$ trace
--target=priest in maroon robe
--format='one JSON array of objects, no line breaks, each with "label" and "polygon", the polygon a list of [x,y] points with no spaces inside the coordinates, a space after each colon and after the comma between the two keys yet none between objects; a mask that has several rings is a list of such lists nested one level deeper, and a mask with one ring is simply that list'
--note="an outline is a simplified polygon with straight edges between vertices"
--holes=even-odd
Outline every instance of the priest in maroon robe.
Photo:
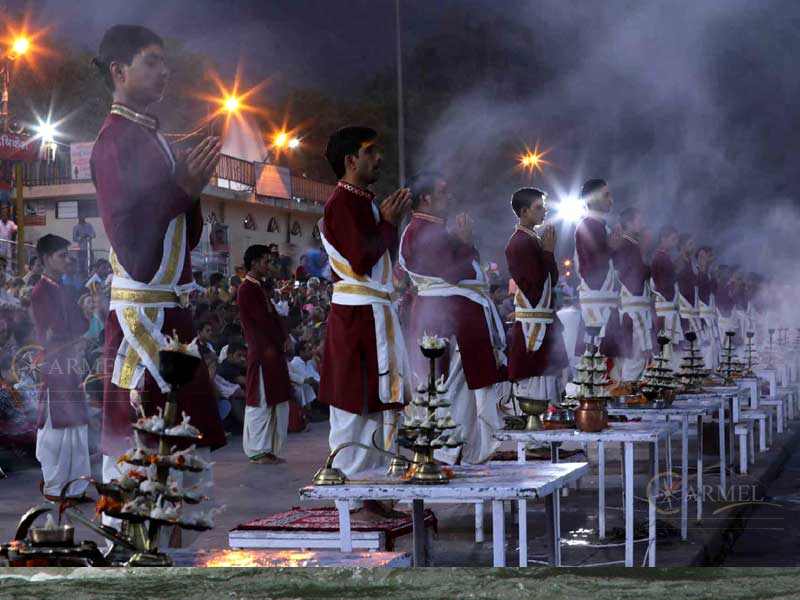
[{"label": "priest in maroon robe", "polygon": [[624,232],[619,246],[613,253],[613,260],[621,288],[620,300],[621,324],[622,329],[620,339],[621,372],[620,376],[622,381],[636,381],[640,379],[654,348],[654,318],[650,285],[651,272],[649,266],[643,260],[640,236],[642,232],[641,213],[636,207],[630,207],[622,212],[620,221]]},{"label": "priest in maroon robe", "polygon": [[652,283],[652,290],[655,297],[656,325],[657,333],[670,339],[670,350],[673,354],[672,366],[677,367],[679,362],[677,349],[683,337],[681,325],[676,270],[671,254],[678,244],[679,235],[673,226],[668,225],[660,228],[658,245],[651,261]]},{"label": "priest in maroon robe", "polygon": [[568,365],[568,358],[563,338],[563,328],[556,313],[556,299],[555,290],[559,275],[554,253],[556,242],[555,228],[551,225],[544,227],[541,238],[534,228],[543,224],[546,214],[545,193],[535,188],[522,188],[514,193],[510,204],[519,221],[505,249],[509,272],[517,287],[515,298],[515,319],[509,345],[508,364],[509,378],[514,383],[516,396],[548,400],[553,404],[560,402],[563,383],[561,376]]},{"label": "priest in maroon robe", "polygon": [[243,448],[251,462],[261,464],[274,464],[286,461],[280,458],[288,433],[289,403],[292,391],[284,349],[287,338],[281,319],[263,287],[262,281],[270,272],[271,253],[266,245],[254,245],[247,248],[243,260],[247,275],[238,290],[237,297],[240,318],[248,349],[247,368],[246,403],[244,423]]},{"label": "priest in maroon robe", "polygon": [[[411,322],[409,326],[408,353],[413,359],[416,380],[425,381],[428,374],[427,361],[420,360],[419,342],[425,333],[450,340],[446,362],[442,361],[439,368],[445,376],[453,418],[460,427],[466,441],[461,451],[461,460],[466,463],[480,463],[486,461],[500,445],[492,439],[492,428],[503,427],[497,406],[500,390],[498,384],[507,379],[504,332],[492,300],[488,294],[488,286],[479,264],[479,256],[472,240],[471,225],[466,215],[458,215],[453,232],[447,229],[446,218],[455,205],[446,180],[439,172],[417,174],[413,183],[412,219],[402,235],[400,263],[407,271],[417,291],[411,311]],[[438,451],[436,456],[447,463],[458,459],[458,451]]]},{"label": "priest in maroon robe", "polygon": [[[378,181],[383,160],[377,132],[365,127],[344,127],[332,135],[327,146],[326,157],[340,181],[326,204],[320,230],[330,264],[334,290],[328,318],[318,397],[319,401],[330,406],[330,450],[346,443],[357,442],[371,447],[374,441],[386,449],[394,443],[398,418],[395,411],[404,405],[404,366],[407,362],[402,344],[402,334],[392,302],[391,254],[396,251],[398,223],[409,206],[409,192],[404,189],[396,191],[376,207],[373,193],[367,188]],[[348,475],[387,463],[385,455],[350,446],[339,453],[333,463]]]},{"label": "priest in maroon robe", "polygon": [[[91,159],[92,177],[96,188],[98,207],[111,247],[111,261],[114,272],[110,310],[105,329],[105,358],[106,370],[101,448],[104,454],[104,477],[118,476],[115,457],[131,445],[131,403],[139,403],[148,416],[164,405],[169,386],[160,380],[157,365],[159,345],[164,343],[164,335],[175,335],[186,344],[196,336],[191,313],[187,306],[189,292],[194,290],[190,253],[200,240],[203,224],[199,197],[219,161],[220,142],[215,138],[206,138],[187,155],[177,159],[158,130],[158,119],[146,113],[149,106],[161,99],[168,74],[161,39],[151,31],[139,26],[114,26],[105,34],[96,63],[115,100],[95,143]],[[226,444],[212,385],[205,368],[197,368],[191,381],[177,393],[178,413],[185,412],[204,435],[198,446],[214,449]]]},{"label": "priest in maroon robe", "polygon": [[608,363],[614,379],[619,378],[619,369],[615,359],[621,355],[621,328],[619,312],[619,289],[617,285],[612,260],[612,253],[620,243],[621,235],[619,231],[612,232],[606,222],[614,203],[607,182],[601,179],[593,179],[586,182],[581,188],[581,196],[589,211],[576,228],[575,237],[577,268],[580,283],[578,287],[581,311],[581,322],[576,343],[576,355],[584,353],[587,340],[587,327],[600,327],[600,352],[609,359]]},{"label": "priest in maroon robe", "polygon": [[[31,308],[38,342],[44,349],[42,362],[39,366],[41,381],[37,429],[36,456],[41,465],[43,478],[42,491],[49,500],[57,499],[67,482],[91,475],[88,446],[88,415],[86,399],[82,387],[84,335],[89,325],[73,293],[64,287],[60,281],[65,269],[69,240],[48,233],[37,240],[37,253],[45,271],[32,291]],[[71,484],[65,495],[71,498],[81,497],[87,486],[87,481],[78,481]]]}]

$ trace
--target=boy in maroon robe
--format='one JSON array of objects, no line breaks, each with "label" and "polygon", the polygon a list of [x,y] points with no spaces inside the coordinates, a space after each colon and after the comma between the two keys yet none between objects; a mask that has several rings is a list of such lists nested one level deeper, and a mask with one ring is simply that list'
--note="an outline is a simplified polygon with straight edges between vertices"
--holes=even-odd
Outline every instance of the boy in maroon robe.
[{"label": "boy in maroon robe", "polygon": [[666,225],[659,231],[659,242],[651,262],[652,282],[652,288],[655,298],[656,322],[656,329],[659,334],[670,338],[671,349],[673,353],[672,365],[677,367],[679,363],[676,350],[683,338],[680,316],[678,288],[675,267],[671,254],[679,242],[679,235],[673,226]]},{"label": "boy in maroon robe", "polygon": [[[90,326],[73,294],[60,283],[65,267],[69,240],[47,233],[37,241],[37,253],[45,271],[32,291],[31,304],[38,343],[44,347],[44,360],[40,366],[42,385],[39,396],[39,414],[37,426],[36,456],[42,467],[43,481],[42,491],[48,499],[56,501],[67,481],[91,475],[88,446],[88,419],[87,404],[82,387],[83,335]],[[72,483],[66,494],[68,498],[81,498],[88,484],[85,480]]]},{"label": "boy in maroon robe", "polygon": [[[131,403],[141,403],[144,413],[151,415],[164,405],[169,387],[158,372],[158,351],[167,335],[175,335],[188,344],[195,336],[191,313],[187,306],[189,293],[197,289],[193,282],[190,252],[199,242],[203,225],[199,196],[213,173],[220,156],[220,140],[208,137],[186,155],[176,158],[158,130],[158,119],[146,113],[150,106],[161,99],[168,75],[161,38],[145,27],[117,25],[106,31],[95,63],[113,95],[113,105],[95,143],[91,159],[92,176],[97,192],[98,209],[111,245],[111,262],[114,273],[111,292],[111,304],[105,331],[105,358],[106,370],[101,447],[104,454],[104,479],[120,475],[115,466],[116,456],[131,445]],[[226,443],[211,382],[206,369],[198,367],[191,382],[178,390],[178,413],[185,412],[203,434],[200,450],[218,448]]]},{"label": "boy in maroon robe", "polygon": [[[404,401],[403,384],[404,366],[407,362],[402,346],[402,334],[392,303],[391,258],[397,244],[397,226],[410,203],[408,189],[397,190],[377,206],[374,202],[374,195],[368,188],[378,180],[383,159],[375,131],[365,127],[344,127],[330,137],[326,151],[326,157],[340,181],[326,204],[320,230],[330,264],[334,290],[328,317],[318,397],[319,401],[330,406],[330,430],[329,442],[331,450],[346,442],[357,442],[370,446],[377,430],[376,441],[383,447],[390,447],[396,435],[395,409],[402,408]],[[333,464],[349,475],[388,463],[383,455],[357,447],[348,447],[338,454]],[[377,505],[370,503],[369,507],[378,510]]]},{"label": "boy in maroon robe", "polygon": [[558,268],[554,255],[556,240],[555,229],[551,224],[543,228],[541,238],[533,229],[542,224],[546,216],[545,193],[535,188],[522,188],[512,195],[512,208],[519,221],[505,249],[509,272],[517,287],[515,298],[515,320],[509,345],[508,368],[510,380],[515,383],[517,396],[549,400],[552,404],[560,401],[562,386],[559,376],[568,365],[568,358],[563,339],[561,324],[555,311],[556,305],[555,288],[558,282]]},{"label": "boy in maroon robe", "polygon": [[280,318],[272,302],[263,289],[262,282],[269,274],[271,257],[269,247],[262,245],[249,246],[244,255],[244,265],[248,272],[238,290],[237,301],[241,322],[248,348],[247,368],[246,403],[244,422],[243,449],[251,462],[259,464],[277,464],[285,461],[278,457],[282,450],[287,436],[291,387],[284,350],[287,337]]}]

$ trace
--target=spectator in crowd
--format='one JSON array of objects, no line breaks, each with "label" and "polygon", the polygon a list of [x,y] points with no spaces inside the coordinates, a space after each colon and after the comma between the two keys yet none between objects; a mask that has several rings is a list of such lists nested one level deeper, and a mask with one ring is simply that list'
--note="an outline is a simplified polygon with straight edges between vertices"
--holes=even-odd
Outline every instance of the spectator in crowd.
[{"label": "spectator in crowd", "polygon": [[16,239],[17,229],[17,225],[10,217],[9,204],[3,203],[0,207],[0,256],[10,260],[13,256],[12,248]]},{"label": "spectator in crowd", "polygon": [[96,238],[96,234],[94,228],[91,223],[87,223],[84,216],[79,216],[77,224],[73,227],[72,236],[73,242],[77,243],[79,247],[79,262],[77,272],[83,274],[87,274],[88,265],[93,257],[90,256],[91,250],[92,240]]}]

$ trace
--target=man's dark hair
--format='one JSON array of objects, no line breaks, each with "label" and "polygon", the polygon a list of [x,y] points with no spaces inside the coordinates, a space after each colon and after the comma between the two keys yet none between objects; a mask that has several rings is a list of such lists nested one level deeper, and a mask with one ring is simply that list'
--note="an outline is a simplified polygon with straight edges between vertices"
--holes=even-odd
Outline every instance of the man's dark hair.
[{"label": "man's dark hair", "polygon": [[248,247],[244,254],[243,260],[245,268],[250,271],[253,263],[270,253],[269,249],[266,245],[256,244]]},{"label": "man's dark hair", "polygon": [[604,179],[590,179],[584,183],[580,191],[580,198],[585,199],[592,195],[594,192],[608,185]]},{"label": "man's dark hair", "polygon": [[106,86],[113,92],[114,84],[110,69],[112,61],[131,65],[134,58],[141,50],[152,45],[164,46],[162,38],[148,28],[137,25],[116,25],[108,29],[104,35],[99,47],[98,56],[92,61],[98,69]]},{"label": "man's dark hair", "polygon": [[214,272],[209,277],[209,286],[221,285],[225,278],[223,274],[218,272]]},{"label": "man's dark hair", "polygon": [[625,209],[621,212],[620,218],[620,222],[623,226],[627,226],[633,223],[633,222],[640,213],[640,210],[636,207],[632,206]]},{"label": "man's dark hair", "polygon": [[546,193],[536,188],[530,187],[523,187],[514,192],[511,199],[511,205],[514,212],[518,218],[520,218],[522,209],[525,208],[530,208],[535,201],[540,199],[544,200],[546,197]]},{"label": "man's dark hair", "polygon": [[659,231],[659,243],[665,239],[669,236],[677,233],[676,228],[671,225],[663,225]]},{"label": "man's dark hair", "polygon": [[349,155],[353,155],[357,156],[363,143],[368,142],[377,138],[377,132],[369,127],[357,126],[348,126],[340,129],[330,136],[325,153],[325,156],[332,168],[336,176],[341,179],[345,174],[345,158]]},{"label": "man's dark hair", "polygon": [[425,171],[414,175],[409,183],[409,187],[412,193],[412,209],[417,209],[424,196],[432,194],[435,189],[436,181],[444,179],[443,173],[436,171]]}]

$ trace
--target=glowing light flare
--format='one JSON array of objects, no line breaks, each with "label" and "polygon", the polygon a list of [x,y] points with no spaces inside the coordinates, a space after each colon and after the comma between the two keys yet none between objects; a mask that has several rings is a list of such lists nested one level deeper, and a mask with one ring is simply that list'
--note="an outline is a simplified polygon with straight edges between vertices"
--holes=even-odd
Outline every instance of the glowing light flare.
[{"label": "glowing light flare", "polygon": [[56,138],[61,136],[61,134],[57,129],[57,124],[53,124],[48,120],[41,120],[40,118],[38,124],[34,127],[35,133],[36,131],[35,139],[41,139],[42,142],[51,144],[56,142]]},{"label": "glowing light flare", "polygon": [[234,112],[238,110],[240,105],[239,100],[235,97],[231,96],[225,100],[225,109],[229,112]]},{"label": "glowing light flare", "polygon": [[30,46],[29,40],[25,37],[18,37],[14,42],[12,46],[12,50],[15,55],[19,56],[25,54],[29,50]]},{"label": "glowing light flare", "polygon": [[[561,198],[556,207],[556,215],[558,219],[568,223],[578,223],[584,216],[587,209],[585,204],[582,200],[575,196],[566,196]],[[564,265],[569,267],[566,260]]]},{"label": "glowing light flare", "polygon": [[295,137],[290,140],[287,144],[288,148],[292,149],[296,149],[300,144],[300,140],[299,139]]},{"label": "glowing light flare", "polygon": [[544,157],[547,153],[547,151],[540,151],[537,143],[533,149],[526,147],[525,152],[518,157],[518,160],[521,167],[527,169],[531,174],[534,170],[541,172],[543,166],[550,164]]},{"label": "glowing light flare", "polygon": [[563,262],[564,266],[566,267],[570,267],[572,263],[573,262],[569,259],[565,259]]},{"label": "glowing light flare", "polygon": [[287,133],[283,132],[278,132],[274,137],[273,145],[277,148],[282,148],[287,145],[289,138]]}]

